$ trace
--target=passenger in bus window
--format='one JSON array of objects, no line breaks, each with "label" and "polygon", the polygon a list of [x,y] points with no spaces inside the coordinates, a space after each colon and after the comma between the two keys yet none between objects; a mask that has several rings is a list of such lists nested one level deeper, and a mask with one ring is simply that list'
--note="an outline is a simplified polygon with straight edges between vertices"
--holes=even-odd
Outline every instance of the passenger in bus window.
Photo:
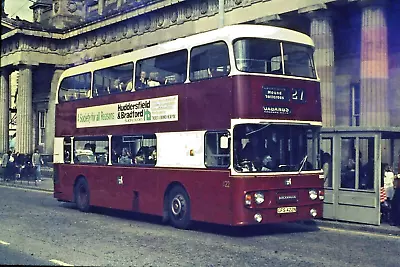
[{"label": "passenger in bus window", "polygon": [[129,80],[126,87],[126,91],[130,91],[134,92],[135,91],[135,87],[134,89],[133,84],[132,80],[133,79]]},{"label": "passenger in bus window", "polygon": [[149,87],[153,87],[160,86],[160,82],[158,80],[159,73],[157,72],[150,72],[149,78],[147,82],[147,84]]},{"label": "passenger in bus window", "polygon": [[132,164],[132,160],[130,156],[130,154],[128,148],[124,147],[122,150],[122,153],[120,158],[119,159],[119,163],[122,164]]},{"label": "passenger in bus window", "polygon": [[136,80],[136,88],[139,89],[143,89],[147,88],[148,84],[147,73],[145,71],[141,71],[139,79]]},{"label": "passenger in bus window", "polygon": [[118,78],[114,80],[113,85],[110,91],[113,92],[120,92],[124,91],[124,83]]}]

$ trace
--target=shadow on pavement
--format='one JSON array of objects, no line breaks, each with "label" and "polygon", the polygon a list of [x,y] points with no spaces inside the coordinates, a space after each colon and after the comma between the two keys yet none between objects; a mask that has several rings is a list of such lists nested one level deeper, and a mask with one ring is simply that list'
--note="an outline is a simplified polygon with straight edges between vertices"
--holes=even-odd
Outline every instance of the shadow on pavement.
[{"label": "shadow on pavement", "polygon": [[[261,225],[239,226],[230,226],[200,222],[193,222],[189,231],[194,231],[215,234],[236,237],[247,237],[267,235],[274,235],[296,233],[312,232],[319,231],[319,229],[316,223],[312,221],[306,221],[308,222],[292,223],[268,224]],[[171,227],[168,223],[163,223],[160,216],[141,214],[133,212],[96,207],[92,207],[89,213],[93,213],[125,220],[130,220],[144,223],[148,223],[160,226]],[[61,206],[68,209],[73,209],[79,212],[76,208],[74,203],[62,203]]]}]

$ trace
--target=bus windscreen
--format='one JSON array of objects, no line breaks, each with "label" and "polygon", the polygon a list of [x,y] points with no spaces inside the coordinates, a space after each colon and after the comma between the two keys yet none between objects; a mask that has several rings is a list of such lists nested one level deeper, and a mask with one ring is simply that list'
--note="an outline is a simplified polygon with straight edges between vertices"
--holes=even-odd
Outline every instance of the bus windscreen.
[{"label": "bus windscreen", "polygon": [[244,72],[260,73],[282,75],[302,77],[316,79],[316,74],[313,59],[313,48],[305,45],[260,38],[244,38],[234,41],[234,52],[237,69]]}]

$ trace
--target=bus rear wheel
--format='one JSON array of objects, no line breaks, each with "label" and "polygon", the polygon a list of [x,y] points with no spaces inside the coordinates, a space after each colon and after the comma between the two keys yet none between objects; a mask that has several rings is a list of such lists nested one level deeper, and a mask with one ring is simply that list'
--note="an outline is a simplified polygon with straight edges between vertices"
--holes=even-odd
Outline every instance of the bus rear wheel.
[{"label": "bus rear wheel", "polygon": [[190,215],[191,211],[190,204],[190,200],[188,195],[185,189],[180,186],[176,186],[171,190],[169,194],[168,209],[168,216],[171,223],[174,227],[181,229],[188,229],[191,223],[191,217]]},{"label": "bus rear wheel", "polygon": [[90,207],[90,194],[89,187],[87,182],[85,178],[80,178],[76,184],[74,189],[74,193],[75,201],[77,207],[80,211],[85,212],[89,211]]}]

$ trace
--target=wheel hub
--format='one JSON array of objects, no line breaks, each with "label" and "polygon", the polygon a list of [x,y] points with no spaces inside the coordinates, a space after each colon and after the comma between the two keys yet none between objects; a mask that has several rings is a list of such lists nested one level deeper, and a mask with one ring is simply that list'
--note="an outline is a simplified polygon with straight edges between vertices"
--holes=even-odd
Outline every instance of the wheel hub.
[{"label": "wheel hub", "polygon": [[184,212],[185,206],[185,202],[184,198],[180,195],[178,195],[174,197],[171,204],[171,207],[173,215],[176,216],[182,215],[185,211]]}]

